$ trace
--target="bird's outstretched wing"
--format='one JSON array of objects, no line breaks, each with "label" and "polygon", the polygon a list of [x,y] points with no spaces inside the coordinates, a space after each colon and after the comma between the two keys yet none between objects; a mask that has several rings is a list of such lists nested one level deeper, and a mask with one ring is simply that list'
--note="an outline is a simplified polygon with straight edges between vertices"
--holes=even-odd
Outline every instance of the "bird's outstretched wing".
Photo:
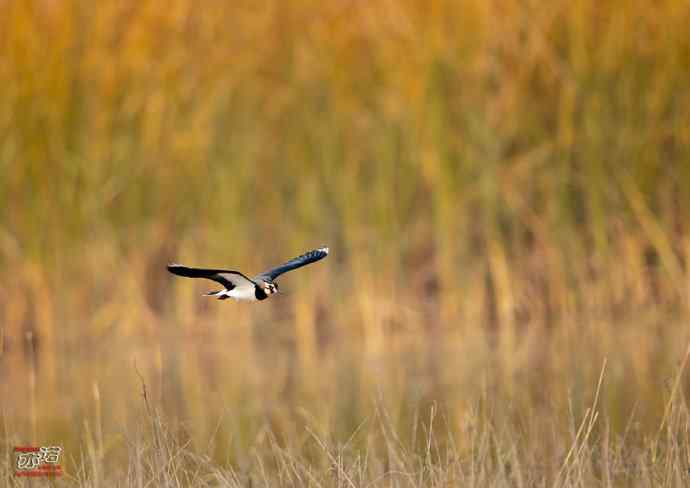
[{"label": "bird's outstretched wing", "polygon": [[238,287],[254,287],[254,282],[249,278],[240,272],[230,270],[208,269],[187,267],[179,264],[171,264],[166,267],[170,273],[180,276],[194,278],[203,278],[211,280],[221,284],[228,290],[231,290]]},{"label": "bird's outstretched wing", "polygon": [[292,259],[281,265],[266,271],[258,275],[255,280],[265,279],[267,278],[272,281],[282,274],[314,262],[324,258],[329,254],[329,247],[322,247],[308,252]]}]

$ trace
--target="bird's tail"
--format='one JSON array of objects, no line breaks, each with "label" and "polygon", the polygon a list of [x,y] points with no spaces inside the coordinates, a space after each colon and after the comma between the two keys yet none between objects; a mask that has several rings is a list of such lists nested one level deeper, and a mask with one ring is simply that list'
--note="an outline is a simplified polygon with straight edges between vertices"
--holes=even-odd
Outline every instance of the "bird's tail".
[{"label": "bird's tail", "polygon": [[202,296],[216,296],[221,294],[226,290],[219,290],[215,291],[210,291],[208,292],[203,294]]}]

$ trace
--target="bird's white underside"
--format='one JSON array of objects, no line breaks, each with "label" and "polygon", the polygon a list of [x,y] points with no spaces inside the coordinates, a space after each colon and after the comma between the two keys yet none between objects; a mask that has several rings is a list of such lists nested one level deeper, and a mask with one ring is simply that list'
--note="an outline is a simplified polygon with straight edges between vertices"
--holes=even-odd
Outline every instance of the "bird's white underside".
[{"label": "bird's white underside", "polygon": [[236,300],[241,301],[256,301],[255,290],[253,286],[242,286],[231,289],[233,290],[224,290],[217,296],[227,296]]}]

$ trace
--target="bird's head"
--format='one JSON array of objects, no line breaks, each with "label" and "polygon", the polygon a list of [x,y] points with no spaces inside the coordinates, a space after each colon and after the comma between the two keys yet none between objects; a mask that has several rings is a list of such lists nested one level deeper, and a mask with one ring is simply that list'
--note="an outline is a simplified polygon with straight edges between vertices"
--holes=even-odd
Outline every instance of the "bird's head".
[{"label": "bird's head", "polygon": [[264,291],[266,295],[271,295],[275,293],[278,293],[279,291],[277,283],[269,282],[263,282],[263,291]]}]

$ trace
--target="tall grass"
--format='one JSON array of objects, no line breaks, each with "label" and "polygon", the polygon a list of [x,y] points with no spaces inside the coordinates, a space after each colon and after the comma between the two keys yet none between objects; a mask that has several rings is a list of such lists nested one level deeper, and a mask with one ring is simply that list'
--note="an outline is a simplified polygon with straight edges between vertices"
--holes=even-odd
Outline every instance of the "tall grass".
[{"label": "tall grass", "polygon": [[[675,482],[686,419],[686,375],[678,376],[672,425],[666,406],[688,340],[690,233],[690,7],[683,2],[525,2],[503,1],[295,2],[9,1],[0,3],[0,221],[0,404],[5,442],[59,442],[73,455],[68,471],[110,469],[83,474],[89,480],[161,481],[139,458],[153,448],[164,464],[184,457],[194,471],[229,476],[227,484],[255,482],[336,485],[360,484],[396,473],[391,484],[436,485],[487,481],[495,484],[614,483],[610,466],[579,464],[577,474],[563,464],[603,449],[622,471],[631,458],[649,484]],[[251,273],[321,243],[333,248],[329,259],[283,280],[288,294],[256,307],[201,300],[196,284],[172,280],[164,271],[165,262],[234,266]],[[579,445],[578,427],[594,420],[592,407],[604,358],[609,366],[598,399],[599,419],[583,434],[603,441]],[[516,476],[496,467],[512,456],[526,471]],[[151,412],[143,411],[138,370],[148,387]],[[132,439],[143,418],[151,421],[154,434]],[[552,464],[546,476],[531,470],[539,459]],[[112,472],[118,464],[139,472],[116,478]],[[660,427],[677,433],[650,445]],[[432,409],[443,424],[431,432]]]}]

